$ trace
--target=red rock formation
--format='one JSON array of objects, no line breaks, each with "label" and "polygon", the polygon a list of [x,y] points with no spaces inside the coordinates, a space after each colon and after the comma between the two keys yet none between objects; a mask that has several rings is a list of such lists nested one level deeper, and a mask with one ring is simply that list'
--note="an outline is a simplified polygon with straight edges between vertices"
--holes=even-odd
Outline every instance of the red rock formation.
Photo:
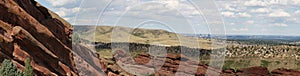
[{"label": "red rock formation", "polygon": [[270,75],[268,69],[265,67],[249,67],[251,68],[246,68],[238,69],[236,75],[238,75],[245,76],[243,75],[252,76],[265,76]]},{"label": "red rock formation", "polygon": [[280,69],[276,69],[271,72],[273,76],[300,76],[300,72],[298,71],[288,69],[278,68]]},{"label": "red rock formation", "polygon": [[37,75],[77,75],[77,70],[76,70],[72,51],[70,37],[72,29],[71,25],[64,21],[55,14],[39,4],[33,0],[0,0],[0,42],[0,57],[1,61],[4,59],[10,59],[21,69],[23,69],[25,59],[28,58],[32,59],[31,65],[33,66],[34,70]]},{"label": "red rock formation", "polygon": [[[158,65],[152,65],[155,64],[163,63],[163,64],[160,69],[156,70],[156,72],[152,75],[158,76],[162,75],[171,76],[177,75],[182,76],[190,75],[203,76],[207,75],[211,76],[215,76],[217,73],[221,76],[272,76],[270,75],[279,76],[296,76],[300,75],[299,71],[283,69],[278,69],[274,70],[270,73],[268,69],[264,67],[256,66],[258,67],[253,67],[237,69],[236,73],[233,69],[227,70],[222,70],[222,72],[218,72],[217,69],[212,68],[207,65],[190,60],[184,56],[182,55],[171,54],[167,54],[166,57],[163,57],[155,59],[159,62],[150,62],[151,58],[153,58],[151,55],[147,54],[141,54],[132,59],[137,63],[132,63],[132,61],[127,54],[122,51],[117,51],[115,52],[113,61],[125,63],[121,65],[125,65],[136,66],[131,68],[132,69],[139,69],[139,70],[135,72],[138,72],[145,75],[149,71],[151,71],[151,68]],[[100,61],[102,62],[107,63],[102,66],[108,75],[131,75],[126,73],[129,72],[123,70],[115,64],[106,64],[109,63],[105,60]],[[179,65],[183,66],[179,70]],[[207,72],[208,70],[212,71],[211,73]],[[196,67],[197,67],[196,70],[192,68]],[[186,59],[183,61],[179,59],[181,59]],[[163,61],[163,58],[165,58],[165,61]],[[121,74],[122,72],[126,72],[122,74]],[[142,69],[140,68],[143,67]]]}]

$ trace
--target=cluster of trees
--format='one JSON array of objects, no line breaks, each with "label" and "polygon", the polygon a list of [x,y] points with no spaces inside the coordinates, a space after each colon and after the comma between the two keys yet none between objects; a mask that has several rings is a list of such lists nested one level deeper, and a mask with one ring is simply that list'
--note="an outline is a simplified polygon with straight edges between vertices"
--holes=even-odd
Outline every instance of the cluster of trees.
[{"label": "cluster of trees", "polygon": [[235,43],[241,44],[254,45],[267,45],[272,46],[281,45],[285,45],[296,46],[289,43],[292,41],[282,40],[274,40],[260,39],[227,39],[227,41],[231,41]]},{"label": "cluster of trees", "polygon": [[23,72],[18,69],[17,68],[11,61],[6,59],[2,62],[0,70],[0,76],[34,76],[33,68],[32,67],[30,63],[30,59],[28,57],[25,62],[25,65],[24,72]]}]

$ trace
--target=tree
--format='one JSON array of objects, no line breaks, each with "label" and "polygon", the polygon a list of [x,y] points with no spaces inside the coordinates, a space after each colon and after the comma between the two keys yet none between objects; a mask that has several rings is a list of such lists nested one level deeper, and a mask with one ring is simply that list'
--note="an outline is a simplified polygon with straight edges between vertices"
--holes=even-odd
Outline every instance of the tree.
[{"label": "tree", "polygon": [[23,76],[24,75],[22,71],[18,70],[17,69],[17,73],[16,76]]},{"label": "tree", "polygon": [[72,37],[72,41],[76,43],[80,43],[80,37],[78,33],[74,33],[74,35]]},{"label": "tree", "polygon": [[30,59],[28,57],[25,62],[24,76],[34,76],[33,68],[32,67],[30,63]]},{"label": "tree", "polygon": [[17,72],[18,74],[16,66],[9,60],[5,59],[2,63],[2,67],[0,69],[0,76],[17,76],[18,75]]}]

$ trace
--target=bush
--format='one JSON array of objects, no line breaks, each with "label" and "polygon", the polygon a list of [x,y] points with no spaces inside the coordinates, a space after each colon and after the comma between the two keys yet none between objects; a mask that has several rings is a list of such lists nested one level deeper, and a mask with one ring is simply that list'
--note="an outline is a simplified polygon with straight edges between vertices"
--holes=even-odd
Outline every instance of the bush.
[{"label": "bush", "polygon": [[229,61],[225,61],[223,68],[224,70],[228,70],[231,69],[231,65],[235,62],[234,61],[228,60]]},{"label": "bush", "polygon": [[268,67],[268,66],[271,62],[265,60],[261,60],[261,66],[264,67]]},{"label": "bush", "polygon": [[9,60],[5,59],[2,63],[2,65],[0,69],[0,76],[22,76],[22,72],[18,71],[15,65]]},{"label": "bush", "polygon": [[25,62],[24,76],[34,76],[33,68],[32,67],[30,63],[30,59],[28,57]]},{"label": "bush", "polygon": [[80,43],[80,39],[81,41],[79,34],[78,33],[74,33],[74,35],[72,37],[72,42],[79,43]]},{"label": "bush", "polygon": [[23,72],[19,70],[17,70],[17,75],[15,76],[24,76]]},{"label": "bush", "polygon": [[25,62],[25,66],[24,73],[18,69],[16,67],[10,60],[5,59],[2,63],[2,65],[0,69],[0,76],[34,76],[33,70],[31,65],[30,64],[30,60],[28,57]]}]

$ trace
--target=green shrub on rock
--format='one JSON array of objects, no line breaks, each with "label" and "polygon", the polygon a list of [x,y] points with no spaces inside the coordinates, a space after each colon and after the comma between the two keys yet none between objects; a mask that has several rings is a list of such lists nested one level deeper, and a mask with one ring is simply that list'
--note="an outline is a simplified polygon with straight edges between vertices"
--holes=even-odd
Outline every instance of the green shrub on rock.
[{"label": "green shrub on rock", "polygon": [[30,59],[28,57],[25,62],[24,76],[34,76],[33,68],[32,67],[30,63]]},{"label": "green shrub on rock", "polygon": [[2,63],[0,70],[0,76],[19,76],[20,75],[18,71],[17,70],[16,66],[9,60],[5,59]]}]

